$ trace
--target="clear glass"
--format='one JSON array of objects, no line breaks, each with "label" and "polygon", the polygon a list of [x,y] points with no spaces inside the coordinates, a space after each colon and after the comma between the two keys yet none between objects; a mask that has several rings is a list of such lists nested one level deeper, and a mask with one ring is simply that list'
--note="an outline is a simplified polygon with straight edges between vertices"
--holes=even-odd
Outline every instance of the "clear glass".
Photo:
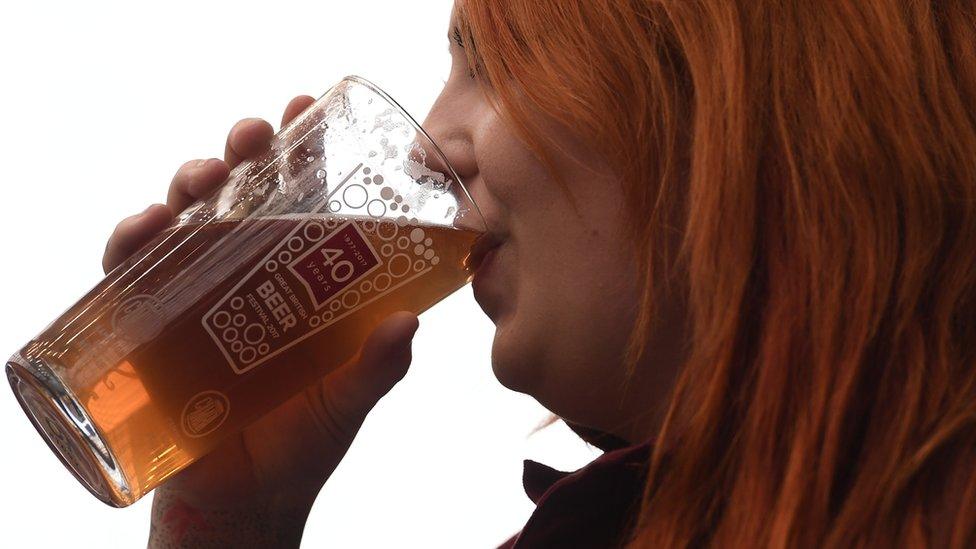
[{"label": "clear glass", "polygon": [[133,255],[9,360],[6,371],[17,398],[42,437],[76,478],[101,500],[116,507],[128,505],[280,403],[352,357],[373,327],[394,310],[422,312],[471,280],[467,259],[472,243],[486,230],[483,218],[446,158],[419,125],[383,91],[359,77],[346,77],[275,135],[269,153],[237,167],[216,193],[185,210],[170,227]]}]

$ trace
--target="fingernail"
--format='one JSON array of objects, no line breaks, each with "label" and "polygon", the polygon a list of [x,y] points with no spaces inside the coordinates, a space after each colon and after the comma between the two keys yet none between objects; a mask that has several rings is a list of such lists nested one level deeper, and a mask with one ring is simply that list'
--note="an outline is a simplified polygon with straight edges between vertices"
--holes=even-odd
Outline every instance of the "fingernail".
[{"label": "fingernail", "polygon": [[420,321],[415,321],[414,327],[407,336],[403,339],[402,344],[405,349],[409,349],[413,343],[413,339],[417,332],[420,328]]},{"label": "fingernail", "polygon": [[196,165],[195,163],[194,167],[198,168],[203,166],[207,164],[207,162],[211,159],[199,159],[201,160],[197,160]]}]

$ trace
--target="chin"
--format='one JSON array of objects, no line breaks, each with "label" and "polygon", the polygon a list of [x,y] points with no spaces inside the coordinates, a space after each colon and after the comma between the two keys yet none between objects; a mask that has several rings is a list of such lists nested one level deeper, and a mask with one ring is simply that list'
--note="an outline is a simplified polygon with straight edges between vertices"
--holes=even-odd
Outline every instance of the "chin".
[{"label": "chin", "polygon": [[[491,352],[491,362],[493,373],[502,386],[517,392],[534,395],[538,389],[541,370],[538,358],[539,352],[527,344],[533,340],[525,336],[525,332],[514,329],[506,323],[496,323],[496,329]],[[521,338],[511,336],[521,334]]]}]

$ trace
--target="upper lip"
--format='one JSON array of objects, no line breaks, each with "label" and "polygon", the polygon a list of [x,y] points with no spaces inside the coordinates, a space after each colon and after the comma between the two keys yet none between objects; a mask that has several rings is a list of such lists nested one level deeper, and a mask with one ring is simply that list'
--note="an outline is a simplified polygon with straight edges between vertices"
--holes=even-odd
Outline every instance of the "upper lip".
[{"label": "upper lip", "polygon": [[483,262],[488,253],[499,246],[504,242],[504,238],[500,234],[493,231],[489,231],[481,235],[473,244],[467,260],[467,266],[473,272],[477,270]]}]

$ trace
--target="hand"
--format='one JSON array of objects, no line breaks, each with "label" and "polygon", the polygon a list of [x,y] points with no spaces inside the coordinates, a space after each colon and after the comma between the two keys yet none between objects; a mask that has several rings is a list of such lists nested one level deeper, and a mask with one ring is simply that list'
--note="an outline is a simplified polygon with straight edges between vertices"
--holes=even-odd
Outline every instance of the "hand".
[{"label": "hand", "polygon": [[[256,421],[155,490],[151,543],[188,543],[186,536],[196,536],[199,541],[229,542],[243,532],[239,514],[264,522],[264,534],[249,534],[247,542],[261,542],[253,536],[272,535],[281,542],[297,532],[272,532],[276,525],[301,532],[301,526],[317,494],[349,448],[368,412],[406,373],[411,359],[411,339],[419,324],[415,315],[406,311],[392,314],[371,333],[356,357]],[[109,271],[171,223],[174,215],[219,187],[234,166],[267,150],[274,132],[270,124],[260,119],[242,119],[231,129],[226,142],[224,159],[188,161],[178,170],[171,183],[165,205],[157,204],[119,223],[106,248],[102,266]],[[311,96],[298,96],[286,106],[282,126],[315,101]]]}]

